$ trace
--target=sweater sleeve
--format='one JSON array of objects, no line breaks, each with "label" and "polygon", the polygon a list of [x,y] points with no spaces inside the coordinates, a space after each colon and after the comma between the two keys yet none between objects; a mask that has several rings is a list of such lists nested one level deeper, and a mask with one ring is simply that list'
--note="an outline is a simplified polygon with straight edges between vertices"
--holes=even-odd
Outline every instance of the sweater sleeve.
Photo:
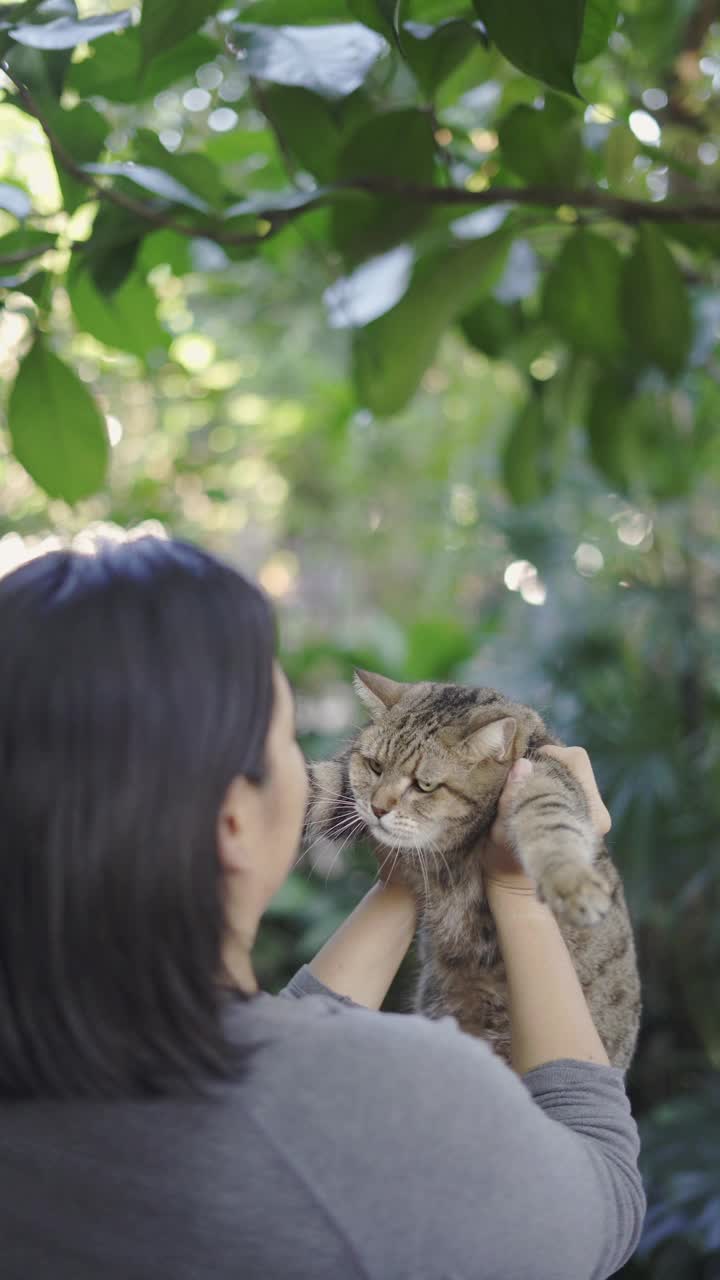
[{"label": "sweater sleeve", "polygon": [[[448,1162],[444,1195],[458,1178],[472,1186],[474,1170],[463,1164],[466,1125],[474,1118],[487,1127],[488,1095],[492,1098],[493,1119],[491,1131],[496,1186],[504,1187],[519,1217],[496,1261],[505,1274],[516,1274],[502,1259],[517,1256],[516,1275],[539,1280],[538,1257],[543,1256],[552,1280],[604,1280],[615,1273],[636,1250],[647,1206],[638,1167],[639,1139],[620,1069],[564,1058],[537,1067],[519,1079],[483,1042],[460,1031],[456,1019],[448,1016],[435,1022],[413,1015],[377,1015],[327,987],[304,964],[279,995],[296,999],[316,994],[362,1012],[372,1019],[373,1034],[366,1018],[358,1019],[372,1042],[379,1019],[388,1029],[391,1043],[397,1034],[407,1032],[407,1053],[418,1035],[424,1046],[393,1086],[406,1097],[416,1074],[427,1078],[436,1059],[439,1072],[430,1095],[424,1093],[416,1114],[408,1119],[407,1148],[412,1151],[426,1138],[428,1150],[416,1150],[417,1168],[428,1167],[428,1156]],[[469,1260],[478,1254],[477,1208],[457,1225],[457,1240],[467,1239],[469,1252],[465,1270],[457,1270],[457,1278],[478,1277]],[[440,1086],[449,1110],[438,1112]],[[436,1275],[443,1274],[448,1261],[438,1257]],[[396,1116],[403,1107],[400,1097],[390,1101]],[[444,1126],[450,1143],[437,1145]],[[384,1088],[392,1090],[392,1078],[387,1076]],[[538,1231],[541,1238],[535,1246],[532,1238]],[[464,1130],[454,1135],[454,1125]]]},{"label": "sweater sleeve", "polygon": [[[637,1164],[639,1140],[619,1070],[569,1059],[545,1064],[520,1079],[481,1041],[462,1032],[452,1016],[432,1021],[416,1015],[381,1014],[360,1008],[314,1025],[310,1046],[322,1080],[321,1089],[312,1084],[297,1103],[295,1140],[302,1153],[302,1175],[352,1246],[365,1275],[376,1280],[438,1280],[476,1280],[499,1276],[520,1280],[606,1280],[631,1256],[639,1240],[646,1203]],[[312,1067],[297,1060],[296,1072],[313,1081]]]},{"label": "sweater sleeve", "polygon": [[320,995],[351,1008],[366,1008],[353,1001],[350,997],[337,993],[320,981],[311,971],[306,963],[297,972],[286,986],[277,994],[281,997],[286,998],[300,999],[309,995]]}]

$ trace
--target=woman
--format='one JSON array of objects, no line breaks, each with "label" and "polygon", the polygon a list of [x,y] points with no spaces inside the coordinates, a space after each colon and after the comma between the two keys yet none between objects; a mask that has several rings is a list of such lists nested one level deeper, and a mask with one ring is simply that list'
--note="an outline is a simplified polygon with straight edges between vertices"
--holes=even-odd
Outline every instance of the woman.
[{"label": "woman", "polygon": [[[144,539],[87,556],[60,550],[30,562],[0,581],[0,1272],[4,1280],[260,1280],[310,1278],[578,1280],[611,1276],[637,1244],[645,1206],[637,1165],[638,1142],[620,1071],[610,1068],[557,926],[502,844],[502,812],[483,857],[511,988],[514,1073],[453,1020],[376,1012],[415,933],[415,903],[403,884],[377,882],[333,938],[278,997],[260,991],[250,958],[259,920],[295,862],[306,800],[306,772],[295,737],[290,686],[276,662],[272,613],[259,590],[217,559],[185,543]],[[584,753],[561,753],[585,784],[605,830],[608,823]]]}]

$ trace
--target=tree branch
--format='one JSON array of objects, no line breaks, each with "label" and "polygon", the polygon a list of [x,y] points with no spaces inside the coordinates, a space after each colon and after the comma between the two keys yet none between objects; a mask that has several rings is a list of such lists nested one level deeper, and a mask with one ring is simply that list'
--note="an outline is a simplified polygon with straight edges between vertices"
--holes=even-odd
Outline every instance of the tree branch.
[{"label": "tree branch", "polygon": [[462,188],[419,185],[389,178],[369,177],[352,179],[336,184],[341,189],[363,190],[370,194],[395,195],[411,200],[434,205],[463,205],[485,206],[500,203],[512,203],[526,205],[540,205],[553,208],[565,206],[598,210],[625,222],[634,223],[638,221],[715,221],[720,225],[720,201],[700,197],[692,203],[641,201],[618,196],[599,188],[572,189],[538,186],[514,187],[492,187],[482,192],[475,192]]},{"label": "tree branch", "polygon": [[[186,237],[202,236],[222,244],[237,245],[260,244],[283,226],[287,216],[277,220],[280,225],[272,227],[265,235],[251,235],[226,231],[212,223],[206,225],[192,226],[178,222],[163,209],[159,209],[145,202],[136,200],[114,186],[103,186],[98,183],[77,164],[46,119],[28,87],[15,76],[6,60],[0,60],[0,68],[15,87],[28,112],[37,119],[46,136],[56,163],[69,175],[88,188],[89,195],[120,207],[157,226],[175,231]],[[299,211],[288,211],[289,215],[297,215]]]},{"label": "tree branch", "polygon": [[[697,198],[687,202],[643,201],[617,196],[600,188],[568,189],[537,185],[524,187],[496,186],[479,193],[461,187],[422,185],[391,178],[359,176],[336,184],[335,190],[364,192],[370,195],[397,196],[409,201],[431,205],[481,207],[503,203],[540,206],[553,209],[563,206],[600,211],[620,221],[632,224],[642,220],[658,222],[716,222],[720,227],[720,203],[693,192]],[[87,187],[90,194],[100,200],[112,203],[159,227],[170,229],[186,237],[203,237],[228,246],[260,245],[306,211],[304,207],[286,210],[258,209],[257,216],[271,223],[266,233],[254,235],[229,231],[214,222],[191,225],[176,220],[168,211],[135,199],[113,185],[101,186],[78,165],[48,123],[30,91],[11,71],[5,60],[0,66],[15,87],[28,112],[37,119],[46,135],[55,160],[68,174]]]},{"label": "tree branch", "polygon": [[2,267],[21,264],[34,258],[38,258],[53,248],[53,245],[43,249],[28,249],[7,254],[0,255],[0,267]]}]

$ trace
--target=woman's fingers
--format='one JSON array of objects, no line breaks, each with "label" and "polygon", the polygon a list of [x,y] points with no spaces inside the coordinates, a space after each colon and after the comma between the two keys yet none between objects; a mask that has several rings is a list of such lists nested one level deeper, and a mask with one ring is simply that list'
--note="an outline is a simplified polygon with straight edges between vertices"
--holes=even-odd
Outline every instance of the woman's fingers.
[{"label": "woman's fingers", "polygon": [[[583,787],[588,801],[592,822],[599,834],[604,836],[611,829],[612,823],[610,815],[602,800],[597,785],[588,754],[583,748],[547,746],[539,750],[556,758],[572,772]],[[531,761],[521,757],[513,766],[509,773],[499,800],[496,819],[489,838],[498,845],[506,843],[506,821],[518,792],[533,773],[533,765]]]},{"label": "woman's fingers", "polygon": [[533,762],[527,759],[521,758],[515,762],[508,775],[498,805],[498,813],[501,817],[508,813],[517,790],[531,775],[533,771]]},{"label": "woman's fingers", "polygon": [[571,771],[582,785],[587,797],[592,821],[599,834],[604,835],[611,830],[612,820],[599,792],[588,754],[582,747],[565,747],[547,746],[540,749],[541,752],[555,757]]},{"label": "woman's fingers", "polygon": [[532,761],[522,758],[513,765],[509,773],[499,800],[495,821],[490,832],[490,838],[496,843],[501,845],[507,843],[506,821],[517,793],[532,774],[534,767]]}]

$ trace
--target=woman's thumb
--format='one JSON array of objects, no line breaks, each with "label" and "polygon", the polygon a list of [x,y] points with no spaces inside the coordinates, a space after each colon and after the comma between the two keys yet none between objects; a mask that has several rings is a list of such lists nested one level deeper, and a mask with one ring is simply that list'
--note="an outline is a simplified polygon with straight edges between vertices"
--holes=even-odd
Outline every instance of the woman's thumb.
[{"label": "woman's thumb", "polygon": [[512,786],[527,779],[533,773],[534,767],[533,762],[524,757],[517,760],[510,771],[506,782],[506,786],[510,785]]},{"label": "woman's thumb", "polygon": [[516,788],[524,783],[532,775],[534,768],[533,762],[525,758],[520,758],[513,765],[507,777],[500,800],[500,810],[507,810]]}]

